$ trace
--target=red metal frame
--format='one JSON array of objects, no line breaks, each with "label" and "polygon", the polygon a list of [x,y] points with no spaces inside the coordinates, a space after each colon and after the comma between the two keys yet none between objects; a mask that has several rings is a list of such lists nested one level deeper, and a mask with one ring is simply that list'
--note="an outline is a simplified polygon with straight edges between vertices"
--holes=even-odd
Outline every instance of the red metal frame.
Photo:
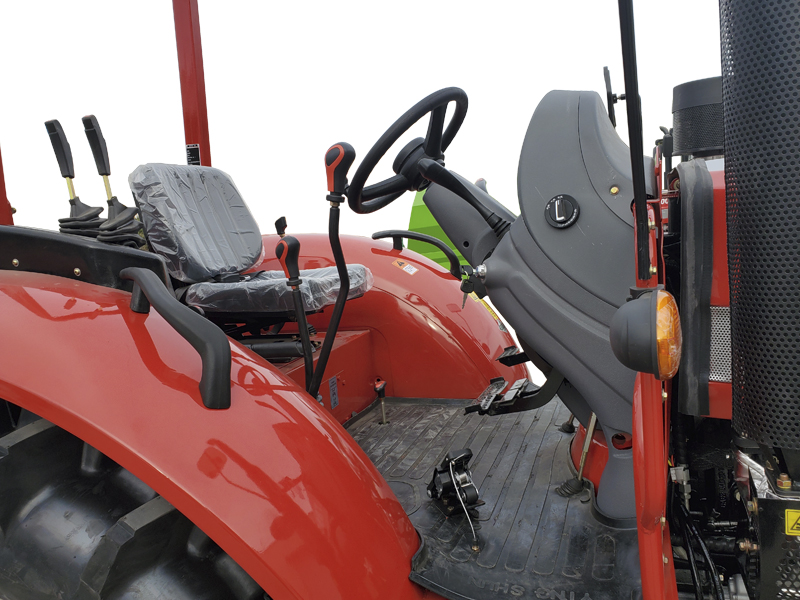
[{"label": "red metal frame", "polygon": [[[634,384],[632,442],[637,522],[643,595],[644,600],[677,600],[677,587],[671,545],[669,524],[666,519],[668,433],[669,429],[669,382],[663,384],[650,374],[638,373]],[[654,288],[664,280],[663,235],[656,236],[656,232],[662,231],[661,207],[662,199],[661,170],[660,148],[655,160],[655,172],[659,198],[648,202],[648,218],[654,226],[650,230],[649,238],[651,266],[658,268],[658,276],[653,276],[648,280],[635,279],[638,287]],[[636,230],[634,226],[634,249],[637,242]]]},{"label": "red metal frame", "polygon": [[186,144],[198,144],[200,149],[200,158],[202,166],[211,166],[211,161],[203,62],[199,15],[197,0],[173,0],[173,6],[178,57]]},{"label": "red metal frame", "polygon": [[6,191],[4,175],[2,159],[2,154],[0,151],[0,225],[13,225],[13,213],[12,208],[6,194]]},{"label": "red metal frame", "polygon": [[633,406],[633,460],[641,573],[644,600],[678,600],[677,589],[671,545],[669,524],[666,520],[667,465],[667,456],[665,431],[668,426],[667,416],[669,403],[662,398],[662,383],[649,374],[638,373],[634,387]]}]

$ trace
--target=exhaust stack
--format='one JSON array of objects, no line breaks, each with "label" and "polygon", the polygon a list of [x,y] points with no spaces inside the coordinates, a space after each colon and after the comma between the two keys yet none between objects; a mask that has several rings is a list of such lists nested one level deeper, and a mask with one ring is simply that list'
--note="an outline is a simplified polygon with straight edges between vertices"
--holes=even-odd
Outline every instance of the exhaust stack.
[{"label": "exhaust stack", "polygon": [[800,201],[800,55],[800,7],[796,1],[720,0],[720,10],[729,276],[731,289],[732,376],[733,388],[733,429],[739,434],[765,446],[781,448],[786,456],[800,449]]}]

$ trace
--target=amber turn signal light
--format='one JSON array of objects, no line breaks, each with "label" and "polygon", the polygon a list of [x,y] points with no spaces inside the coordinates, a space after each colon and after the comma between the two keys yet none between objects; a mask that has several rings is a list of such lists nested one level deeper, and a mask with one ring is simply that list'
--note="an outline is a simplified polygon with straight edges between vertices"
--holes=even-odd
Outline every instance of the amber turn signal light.
[{"label": "amber turn signal light", "polygon": [[641,293],[618,309],[612,320],[610,330],[610,340],[613,352],[621,363],[632,370],[654,374],[657,379],[664,380],[672,378],[678,370],[682,347],[682,336],[677,304],[672,295],[661,288]]}]

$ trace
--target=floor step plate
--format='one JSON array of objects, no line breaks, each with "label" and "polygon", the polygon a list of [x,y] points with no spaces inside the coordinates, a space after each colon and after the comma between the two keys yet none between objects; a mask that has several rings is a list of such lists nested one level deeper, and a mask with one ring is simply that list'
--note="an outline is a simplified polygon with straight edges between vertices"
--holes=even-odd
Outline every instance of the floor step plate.
[{"label": "floor step plate", "polygon": [[[557,399],[534,411],[491,417],[464,413],[464,403],[426,405],[423,401],[386,401],[388,425],[379,425],[380,409],[368,412],[347,427],[387,480],[419,532],[424,536],[424,544],[414,561],[411,579],[451,600],[514,598],[570,600],[639,600],[642,594],[636,529],[615,529],[596,520],[587,496],[565,499],[556,493],[556,487],[572,476],[567,461],[570,437],[557,428],[567,417],[569,412]],[[444,506],[427,498],[426,489],[435,468],[450,449],[470,448],[474,456],[470,466],[483,503],[477,510],[478,552],[474,552],[472,534],[463,514],[448,514]]]}]

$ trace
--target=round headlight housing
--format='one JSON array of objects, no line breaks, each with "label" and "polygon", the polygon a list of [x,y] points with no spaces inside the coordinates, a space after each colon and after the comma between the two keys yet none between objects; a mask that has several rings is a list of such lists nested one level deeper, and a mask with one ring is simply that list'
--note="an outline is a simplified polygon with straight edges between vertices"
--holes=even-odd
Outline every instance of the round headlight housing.
[{"label": "round headlight housing", "polygon": [[613,352],[623,365],[636,371],[654,374],[657,379],[664,380],[672,378],[676,373],[680,364],[682,345],[682,336],[678,308],[674,298],[671,294],[662,289],[655,289],[651,291],[644,291],[621,307],[613,317],[610,329],[610,340]]}]

